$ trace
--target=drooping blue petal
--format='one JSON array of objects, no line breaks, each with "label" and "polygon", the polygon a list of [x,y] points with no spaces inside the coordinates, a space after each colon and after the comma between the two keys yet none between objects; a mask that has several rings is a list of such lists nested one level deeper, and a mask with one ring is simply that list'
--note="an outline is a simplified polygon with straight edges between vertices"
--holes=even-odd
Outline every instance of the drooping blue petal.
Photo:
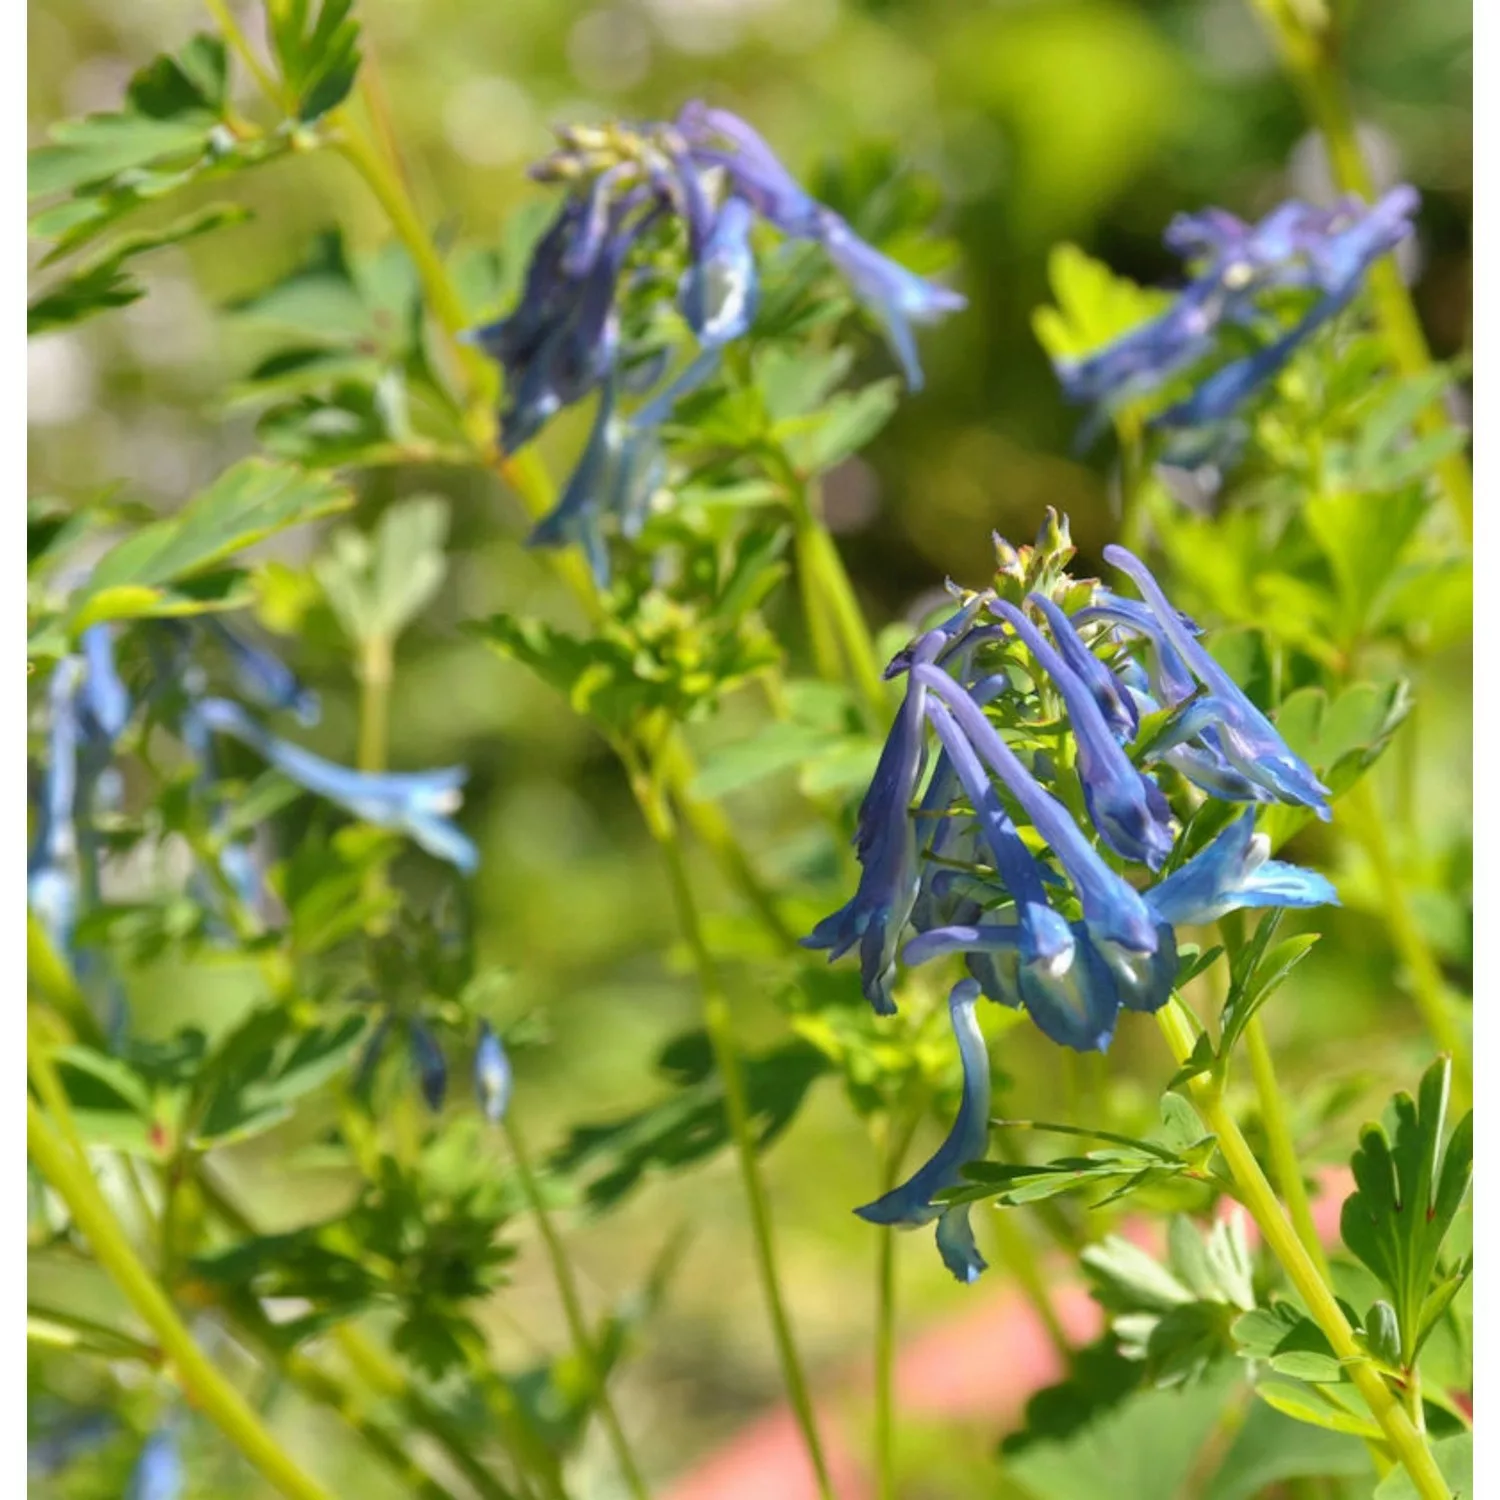
[{"label": "drooping blue petal", "polygon": [[1070,669],[1061,655],[1022,612],[1007,601],[997,600],[991,608],[1009,623],[1057,688],[1065,703],[1077,751],[1077,767],[1090,817],[1105,843],[1124,858],[1160,869],[1173,845],[1171,810],[1159,788],[1132,764],[1111,731],[1087,682]]},{"label": "drooping blue petal", "polygon": [[1157,946],[1156,926],[1139,894],[1109,868],[1077,827],[1068,811],[1030,775],[969,695],[942,672],[926,665],[915,666],[911,675],[941,699],[979,755],[1004,782],[1054,852],[1076,887],[1088,927],[1096,939],[1113,941],[1126,950],[1146,954],[1154,953]]},{"label": "drooping blue petal", "polygon": [[683,314],[702,344],[716,348],[744,336],[754,319],[759,282],[749,236],[754,218],[752,207],[741,198],[730,196],[720,208],[701,254],[687,266],[680,295]]},{"label": "drooping blue petal", "polygon": [[1325,822],[1332,815],[1327,803],[1328,791],[1305,762],[1290,749],[1270,721],[1257,709],[1239,686],[1184,627],[1151,572],[1137,557],[1115,543],[1104,548],[1104,557],[1134,580],[1156,617],[1158,625],[1196,678],[1207,686],[1223,712],[1213,729],[1219,747],[1234,769],[1284,802],[1310,807]]},{"label": "drooping blue petal", "polygon": [[864,993],[878,1014],[893,1014],[896,1008],[892,990],[901,936],[919,892],[920,876],[911,807],[923,766],[924,689],[916,684],[910,687],[886,741],[872,781],[859,810],[854,844],[862,871],[855,894],[846,905],[822,920],[801,943],[808,948],[829,950],[831,961],[859,944]]},{"label": "drooping blue petal", "polygon": [[[949,996],[949,1012],[963,1071],[963,1087],[957,1116],[946,1139],[930,1159],[905,1182],[873,1202],[854,1211],[871,1224],[918,1226],[950,1213],[932,1201],[937,1193],[962,1181],[962,1166],[983,1157],[988,1142],[990,1094],[990,1063],[974,1010],[981,988],[971,979],[956,983]],[[967,1232],[966,1215],[958,1215],[965,1222],[962,1229],[950,1218],[943,1232],[944,1261],[960,1280],[971,1280],[985,1267],[977,1252],[961,1254],[965,1241],[972,1252],[972,1239]],[[960,1262],[957,1266],[949,1259],[950,1253]]]},{"label": "drooping blue petal", "polygon": [[440,1112],[446,1096],[448,1081],[447,1063],[441,1048],[428,1026],[418,1018],[409,1022],[408,1033],[412,1058],[416,1068],[423,1097],[432,1112]]},{"label": "drooping blue petal", "polygon": [[930,324],[967,306],[967,300],[957,292],[914,273],[879,252],[859,237],[842,218],[826,210],[820,236],[824,247],[861,302],[883,326],[889,342],[902,365],[908,388],[916,393],[924,384],[911,324]]},{"label": "drooping blue petal", "polygon": [[467,875],[478,867],[478,850],[448,817],[462,802],[461,789],[468,772],[461,766],[416,773],[364,773],[327,760],[270,734],[235,702],[207,697],[196,708],[204,727],[239,739],[287,777],[313,793],[337,804],[358,818],[375,825],[403,832],[434,856],[449,861]]},{"label": "drooping blue petal", "polygon": [[277,655],[251,640],[237,628],[213,615],[203,617],[208,630],[222,645],[229,656],[240,692],[261,707],[272,710],[288,710],[305,726],[313,726],[319,721],[321,711],[319,699]]},{"label": "drooping blue petal", "polygon": [[927,715],[974,809],[999,879],[1016,904],[1022,962],[1051,968],[1068,962],[1073,939],[1066,921],[1049,907],[1038,862],[1025,845],[982,768],[974,750],[943,705],[931,700],[927,705]]},{"label": "drooping blue petal", "polygon": [[1139,728],[1139,712],[1134,699],[1111,670],[1084,642],[1073,620],[1052,600],[1041,594],[1032,594],[1031,601],[1041,609],[1048,622],[1058,649],[1067,665],[1084,683],[1093,697],[1101,715],[1115,737],[1123,743],[1133,739]]},{"label": "drooping blue petal", "polygon": [[1254,812],[1247,812],[1222,832],[1203,850],[1145,893],[1145,900],[1160,920],[1175,926],[1212,924],[1231,910],[1258,907],[1301,908],[1339,904],[1337,891],[1320,873],[1269,858],[1269,839],[1254,831]]},{"label": "drooping blue petal", "polygon": [[936,1242],[943,1264],[957,1280],[965,1284],[973,1284],[988,1267],[976,1244],[970,1219],[971,1204],[964,1203],[948,1207],[938,1217],[936,1229]]},{"label": "drooping blue petal", "polygon": [[683,106],[677,118],[677,125],[692,146],[694,156],[703,163],[721,166],[731,179],[736,194],[750,204],[760,216],[792,238],[817,238],[823,209],[788,172],[767,143],[747,122],[730,112],[693,101]]},{"label": "drooping blue petal", "polygon": [[507,1111],[513,1084],[511,1064],[504,1046],[487,1021],[482,1020],[474,1058],[474,1089],[481,1111],[490,1123],[497,1124],[503,1120]]},{"label": "drooping blue petal", "polygon": [[83,631],[79,641],[86,666],[80,692],[80,703],[85,731],[105,747],[112,746],[124,729],[130,714],[130,698],[118,673],[114,659],[113,626],[102,622]]}]

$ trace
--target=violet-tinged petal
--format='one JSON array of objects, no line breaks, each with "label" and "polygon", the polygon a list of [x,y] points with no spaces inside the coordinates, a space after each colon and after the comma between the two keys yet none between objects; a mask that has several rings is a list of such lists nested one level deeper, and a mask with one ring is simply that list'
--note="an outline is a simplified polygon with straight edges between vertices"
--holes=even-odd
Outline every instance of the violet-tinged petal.
[{"label": "violet-tinged petal", "polygon": [[129,695],[119,675],[115,664],[113,627],[106,622],[89,627],[81,633],[80,644],[86,666],[80,692],[80,707],[86,732],[104,746],[111,746],[123,731],[128,721],[131,707]]},{"label": "violet-tinged petal", "polygon": [[1254,831],[1254,812],[1247,812],[1180,868],[1146,892],[1146,901],[1158,918],[1174,926],[1213,924],[1229,911],[1258,907],[1299,908],[1339,904],[1337,891],[1320,873],[1269,858],[1269,839]]},{"label": "violet-tinged petal", "polygon": [[683,314],[702,344],[714,348],[743,337],[754,319],[758,292],[758,279],[750,238],[754,212],[747,202],[732,196],[720,208],[701,253],[687,266],[679,298]]},{"label": "violet-tinged petal", "polygon": [[1005,783],[1054,852],[1077,890],[1089,929],[1096,939],[1110,939],[1131,952],[1153,953],[1158,945],[1155,925],[1139,894],[1108,867],[1073,821],[1066,809],[1034,779],[966,692],[935,667],[917,665],[911,674],[942,700],[980,756]]},{"label": "violet-tinged petal", "polygon": [[504,1046],[487,1021],[481,1021],[474,1059],[474,1089],[481,1111],[490,1123],[499,1124],[507,1112],[513,1084],[511,1064]]},{"label": "violet-tinged petal", "polygon": [[420,1020],[414,1019],[407,1026],[412,1059],[416,1068],[423,1098],[431,1111],[441,1111],[446,1096],[448,1081],[447,1063],[440,1046],[428,1026]]}]

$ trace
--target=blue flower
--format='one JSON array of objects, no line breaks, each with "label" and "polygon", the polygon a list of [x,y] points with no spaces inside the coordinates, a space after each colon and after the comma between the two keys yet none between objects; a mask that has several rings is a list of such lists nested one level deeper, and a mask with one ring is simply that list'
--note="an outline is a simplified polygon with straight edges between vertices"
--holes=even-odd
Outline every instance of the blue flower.
[{"label": "blue flower", "polygon": [[884,746],[872,781],[859,810],[854,842],[862,873],[854,896],[845,906],[822,920],[802,942],[809,949],[829,949],[832,961],[859,943],[864,992],[878,1014],[894,1014],[896,1009],[892,988],[901,935],[918,895],[920,875],[910,806],[923,765],[923,687],[911,685]]},{"label": "blue flower", "polygon": [[932,1201],[939,1192],[962,1183],[962,1166],[984,1156],[988,1140],[990,1096],[990,1063],[974,1010],[981,988],[970,978],[955,985],[949,997],[949,1012],[963,1070],[963,1087],[958,1113],[948,1136],[930,1160],[906,1181],[877,1200],[854,1210],[861,1217],[874,1224],[916,1226],[938,1220],[937,1242],[945,1265],[959,1281],[972,1284],[987,1267],[973,1240],[967,1203],[944,1208]]},{"label": "blue flower", "polygon": [[[1209,427],[1227,422],[1252,394],[1276,374],[1307,339],[1353,300],[1373,263],[1409,236],[1420,199],[1413,188],[1402,184],[1369,207],[1350,197],[1327,211],[1294,201],[1283,204],[1253,226],[1218,208],[1175,218],[1163,238],[1168,247],[1194,263],[1194,278],[1165,311],[1083,359],[1055,361],[1066,399],[1096,408],[1085,434],[1095,434],[1111,412],[1187,373],[1222,347],[1220,333],[1227,324],[1252,332],[1262,343],[1200,379],[1192,393],[1153,420],[1165,428]],[[1262,301],[1266,291],[1313,291],[1316,299],[1289,328],[1278,326]]]},{"label": "blue flower", "polygon": [[1246,812],[1189,861],[1146,892],[1145,900],[1160,920],[1175,926],[1212,924],[1231,910],[1260,907],[1299,908],[1339,904],[1337,891],[1322,874],[1269,858],[1270,840],[1254,831],[1254,812]]},{"label": "blue flower", "polygon": [[79,702],[83,726],[91,739],[107,751],[121,735],[128,721],[131,707],[129,695],[118,674],[114,659],[112,626],[105,622],[85,629],[80,638],[86,669],[81,685]]},{"label": "blue flower", "polygon": [[750,239],[754,216],[751,206],[741,198],[731,197],[724,202],[700,255],[686,270],[679,298],[684,316],[702,345],[716,348],[744,336],[753,321],[758,293],[758,277]]},{"label": "blue flower", "polygon": [[271,735],[237,704],[220,698],[206,698],[197,705],[197,712],[207,729],[235,737],[252,748],[277,770],[307,790],[339,805],[361,820],[405,833],[425,850],[470,875],[478,866],[478,850],[447,816],[458,808],[467,771],[460,766],[419,773],[365,773],[339,765]]},{"label": "blue flower", "polygon": [[1312,771],[1288,746],[1270,722],[1184,625],[1145,564],[1125,549],[1113,543],[1104,549],[1105,558],[1135,581],[1155,617],[1155,626],[1210,695],[1192,710],[1211,730],[1215,743],[1234,770],[1281,801],[1308,807],[1325,821],[1332,816],[1327,803],[1328,791]]},{"label": "blue flower", "polygon": [[430,1110],[437,1112],[441,1110],[446,1096],[448,1081],[447,1063],[441,1048],[429,1027],[419,1019],[412,1019],[408,1024],[408,1036],[413,1062],[416,1068],[423,1097]]},{"label": "blue flower", "polygon": [[236,628],[210,614],[204,617],[209,632],[224,648],[229,657],[240,692],[246,697],[267,710],[289,710],[301,724],[311,727],[319,721],[321,710],[318,695],[304,685],[295,673],[272,652],[250,640]]},{"label": "blue flower", "polygon": [[1134,738],[1139,729],[1139,711],[1136,701],[1124,684],[1083,640],[1074,621],[1052,600],[1044,595],[1033,593],[1028,600],[1041,611],[1048,622],[1058,649],[1069,669],[1080,678],[1092,696],[1101,716],[1118,741],[1125,744]]},{"label": "blue flower", "polygon": [[917,664],[911,674],[945,704],[983,761],[1000,777],[1059,860],[1077,890],[1087,925],[1096,940],[1142,956],[1154,955],[1157,947],[1156,927],[1140,895],[1108,867],[1081,832],[1066,809],[1029,773],[970,696],[939,669]]},{"label": "blue flower", "polygon": [[185,1475],[175,1436],[168,1428],[162,1428],[152,1433],[147,1439],[132,1471],[124,1500],[179,1500],[185,1486]]},{"label": "blue flower", "polygon": [[1089,815],[1108,846],[1123,857],[1156,869],[1163,864],[1173,845],[1170,808],[1160,790],[1131,763],[1115,737],[1086,681],[1076,674],[1023,613],[1007,601],[997,599],[992,608],[1009,623],[1050,678],[1065,702],[1077,752],[1077,766]]},{"label": "blue flower", "polygon": [[491,1124],[499,1124],[507,1112],[513,1084],[512,1069],[506,1049],[487,1021],[481,1021],[474,1059],[474,1088],[482,1113]]},{"label": "blue flower", "polygon": [[78,790],[79,745],[83,734],[77,698],[87,670],[82,658],[71,656],[62,658],[55,667],[48,684],[48,749],[35,835],[27,866],[27,901],[59,953],[69,952],[79,899],[79,881],[75,862],[78,842],[75,819]]}]

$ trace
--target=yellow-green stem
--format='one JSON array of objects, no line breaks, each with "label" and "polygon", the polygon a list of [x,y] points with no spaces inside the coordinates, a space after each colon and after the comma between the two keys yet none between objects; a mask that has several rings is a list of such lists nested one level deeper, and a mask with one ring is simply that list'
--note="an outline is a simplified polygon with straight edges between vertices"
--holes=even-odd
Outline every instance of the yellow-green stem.
[{"label": "yellow-green stem", "polygon": [[540,1232],[577,1356],[585,1367],[594,1399],[625,1483],[635,1500],[648,1500],[649,1493],[608,1390],[607,1374],[602,1367],[597,1347],[589,1328],[567,1252],[551,1220],[514,1111],[501,1127],[514,1162],[523,1193]]},{"label": "yellow-green stem", "polygon": [[[1212,1132],[1237,1189],[1237,1196],[1257,1224],[1263,1238],[1344,1367],[1394,1453],[1407,1472],[1421,1500],[1452,1500],[1451,1493],[1424,1439],[1376,1369],[1360,1349],[1333,1292],[1300,1241],[1266,1177],[1224,1101],[1220,1082],[1210,1073],[1202,1073],[1188,1083],[1189,1098],[1206,1128]],[[1158,1023],[1179,1066],[1191,1057],[1199,1033],[1175,998],[1157,1012]]]},{"label": "yellow-green stem", "polygon": [[87,1168],[57,1134],[33,1100],[27,1099],[27,1147],[32,1160],[66,1205],[75,1225],[89,1242],[96,1259],[156,1337],[185,1393],[279,1492],[293,1500],[332,1500],[331,1493],[311,1477],[287,1454],[241,1394],[202,1353],[161,1288],[132,1248]]},{"label": "yellow-green stem", "polygon": [[1344,798],[1345,822],[1369,859],[1380,892],[1382,912],[1392,942],[1408,972],[1413,1000],[1435,1048],[1453,1057],[1453,1104],[1459,1115],[1470,1109],[1473,1099],[1472,1051],[1459,1026],[1439,964],[1420,928],[1387,835],[1385,819],[1374,794],[1371,778],[1367,773]]},{"label": "yellow-green stem", "polygon": [[357,666],[357,677],[359,686],[357,764],[359,770],[371,773],[384,771],[387,760],[390,691],[393,662],[391,643],[385,637],[374,636],[361,643]]},{"label": "yellow-green stem", "polygon": [[1074,1350],[1053,1304],[1048,1287],[1030,1243],[1021,1227],[1008,1212],[1002,1211],[991,1219],[992,1232],[1002,1260],[1039,1318],[1051,1343],[1066,1365],[1072,1362]]},{"label": "yellow-green stem", "polygon": [[[1270,33],[1308,114],[1325,141],[1335,180],[1341,189],[1373,203],[1376,191],[1358,142],[1354,113],[1345,80],[1338,68],[1329,30],[1314,30],[1287,0],[1250,0]],[[1402,281],[1393,255],[1388,255],[1372,267],[1368,279],[1382,333],[1397,368],[1404,375],[1419,376],[1432,368],[1431,356],[1412,297]],[[1468,459],[1461,452],[1449,455],[1438,467],[1439,478],[1467,539],[1473,539],[1473,481]],[[1449,431],[1452,425],[1440,397],[1421,412],[1416,423],[1423,436]]]},{"label": "yellow-green stem", "polygon": [[781,1293],[769,1205],[761,1176],[756,1142],[729,1009],[700,921],[682,846],[671,812],[654,783],[647,784],[637,767],[630,778],[649,829],[662,851],[682,931],[698,974],[704,1024],[723,1091],[726,1119],[737,1156],[750,1213],[753,1245],[784,1383],[814,1473],[821,1500],[835,1500],[817,1428],[815,1414]]},{"label": "yellow-green stem", "polygon": [[1259,1015],[1254,1015],[1245,1027],[1244,1040],[1277,1185],[1299,1239],[1324,1280],[1330,1280],[1329,1268],[1315,1223],[1291,1133],[1283,1099],[1277,1085],[1271,1052]]},{"label": "yellow-green stem", "polygon": [[[895,1334],[897,1317],[896,1228],[886,1225],[878,1230],[874,1395],[874,1448],[877,1500],[896,1500],[896,1476],[894,1401]],[[883,1122],[883,1145],[879,1195],[891,1192],[899,1176],[903,1160],[920,1118],[914,1110],[898,1129],[888,1115]]]},{"label": "yellow-green stem", "polygon": [[225,0],[205,0],[205,7],[213,17],[231,48],[240,58],[267,99],[284,111],[289,103],[281,86],[261,62],[237,21]]}]

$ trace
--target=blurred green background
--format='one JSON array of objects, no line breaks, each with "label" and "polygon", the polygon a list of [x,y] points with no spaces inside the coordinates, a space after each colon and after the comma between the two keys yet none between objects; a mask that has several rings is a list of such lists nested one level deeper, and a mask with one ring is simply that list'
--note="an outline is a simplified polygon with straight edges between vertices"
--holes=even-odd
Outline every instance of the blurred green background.
[{"label": "blurred green background", "polygon": [[[1052,244],[1068,238],[1140,281],[1169,281],[1177,269],[1159,239],[1172,213],[1214,203],[1254,216],[1288,195],[1327,195],[1322,156],[1244,0],[930,0],[619,0],[598,6],[549,0],[368,0],[360,8],[407,167],[424,211],[447,242],[497,243],[509,214],[543,196],[523,175],[556,121],[667,114],[696,94],[741,111],[803,176],[877,143],[937,182],[969,311],[921,337],[929,384],[828,488],[829,515],[877,625],[913,612],[947,576],[974,585],[988,576],[992,530],[1027,539],[1048,504],[1068,513],[1087,568],[1112,534],[1107,453],[1071,454],[1075,426],[1029,327]],[[455,632],[458,622],[501,608],[569,613],[546,569],[516,545],[522,513],[504,492],[443,472],[398,470],[365,485],[360,521],[400,493],[438,491],[454,502],[451,585],[401,647],[391,757],[401,769],[463,761],[474,771],[463,819],[485,849],[478,894],[485,959],[513,971],[506,1008],[545,1013],[550,1043],[518,1055],[519,1103],[535,1142],[652,1097],[655,1052],[696,1015],[673,935],[667,891],[610,754],[550,691]],[[252,417],[226,398],[262,347],[216,309],[273,281],[301,259],[314,232],[341,221],[359,248],[379,243],[384,226],[362,187],[334,158],[293,158],[232,180],[254,220],[145,263],[151,296],[121,313],[30,345],[30,492],[83,499],[108,487],[171,507],[254,445]],[[687,1223],[694,1236],[669,1298],[623,1382],[623,1408],[657,1474],[679,1472],[773,1401],[780,1389],[750,1263],[739,1184],[728,1158],[638,1195],[620,1215],[575,1231],[577,1254],[596,1305],[637,1285],[672,1227]],[[1376,174],[1423,191],[1417,300],[1438,355],[1466,349],[1470,332],[1471,133],[1469,8],[1462,0],[1359,0],[1346,57]],[[871,1156],[834,1085],[825,1084],[768,1161],[795,1317],[810,1365],[830,1383],[866,1356],[875,1238],[848,1211],[874,1189]],[[1368,1074],[1372,1090],[1413,1082],[1424,1049],[1377,917],[1360,908],[1365,872],[1344,870],[1346,908],[1270,1016],[1292,1092],[1335,1071]],[[193,0],[50,0],[29,10],[31,143],[57,118],[115,104],[132,69],[207,23]],[[1422,759],[1421,917],[1460,984],[1469,960],[1469,672],[1467,659],[1435,664],[1408,752]],[[526,1256],[489,1322],[498,1347],[517,1355],[561,1339],[561,1322],[537,1257]],[[224,1023],[244,996],[232,973],[137,988],[143,1027]],[[1057,1053],[1028,1028],[1007,1033],[1000,1065],[1017,1080],[1006,1110],[1059,1116],[1072,1106]],[[325,1212],[338,1183],[284,1178],[284,1140],[239,1160],[240,1179],[269,1222]],[[316,748],[348,758],[355,732],[349,667],[331,636],[289,649],[326,702]],[[910,1327],[991,1293],[954,1287],[922,1233],[902,1240],[902,1287]],[[729,804],[769,871],[803,833],[786,778]],[[1145,1028],[1126,1027],[1110,1062],[1148,1104],[1164,1070]],[[967,1443],[944,1442],[916,1496],[978,1493],[944,1472],[984,1453],[994,1434],[980,1423]],[[555,471],[571,461],[580,432],[561,422],[543,444]],[[747,1033],[775,1028],[769,1000],[740,989]],[[325,1420],[306,1415],[306,1449],[338,1441]],[[384,1477],[360,1472],[360,1494],[378,1500]],[[304,536],[276,554],[296,562],[316,538]],[[1312,836],[1297,851],[1313,860],[1329,851]],[[734,732],[732,710],[705,738]],[[938,1447],[912,1434],[911,1458]],[[237,6],[253,36],[257,7]]]}]

